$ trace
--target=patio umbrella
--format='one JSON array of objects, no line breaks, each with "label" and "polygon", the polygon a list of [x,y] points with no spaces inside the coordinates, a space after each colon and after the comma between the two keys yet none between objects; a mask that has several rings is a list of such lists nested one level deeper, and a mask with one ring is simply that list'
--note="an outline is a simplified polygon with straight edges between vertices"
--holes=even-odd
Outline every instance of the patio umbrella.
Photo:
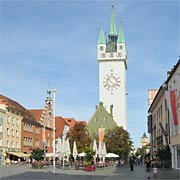
[{"label": "patio umbrella", "polygon": [[83,152],[77,155],[80,157],[85,157],[86,155],[87,154]]},{"label": "patio umbrella", "polygon": [[75,160],[78,154],[76,143],[76,141],[74,141],[73,146],[73,156]]},{"label": "patio umbrella", "polygon": [[96,158],[98,153],[97,146],[96,139],[94,139],[93,146],[93,152],[95,152],[95,153]]},{"label": "patio umbrella", "polygon": [[61,138],[58,138],[57,140],[56,149],[56,153],[60,153],[61,151]]},{"label": "patio umbrella", "polygon": [[100,159],[102,156],[102,150],[103,146],[102,142],[99,142],[98,153]]},{"label": "patio umbrella", "polygon": [[111,158],[115,158],[119,157],[119,155],[112,153],[108,153],[105,157],[109,158],[113,157]]},{"label": "patio umbrella", "polygon": [[104,158],[107,154],[105,142],[104,141],[102,148],[102,155]]},{"label": "patio umbrella", "polygon": [[64,145],[64,154],[65,156],[69,156],[71,154],[70,147],[69,138],[67,138],[66,140],[65,138]]}]

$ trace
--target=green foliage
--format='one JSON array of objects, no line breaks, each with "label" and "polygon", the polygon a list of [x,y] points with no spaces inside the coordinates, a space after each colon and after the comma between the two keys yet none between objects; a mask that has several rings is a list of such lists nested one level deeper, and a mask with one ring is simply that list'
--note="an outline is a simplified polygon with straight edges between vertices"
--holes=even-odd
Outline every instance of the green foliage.
[{"label": "green foliage", "polygon": [[129,133],[121,127],[115,127],[114,129],[108,130],[105,134],[105,140],[107,151],[108,152],[112,152],[118,154],[122,159],[126,159],[131,149],[132,143],[132,141],[130,139]]},{"label": "green foliage", "polygon": [[93,165],[94,163],[94,158],[95,152],[93,152],[93,150],[89,147],[88,146],[85,150],[86,155],[85,156],[85,164],[88,165]]},{"label": "green foliage", "polygon": [[32,151],[30,158],[31,157],[33,159],[34,159],[38,161],[43,160],[45,155],[44,150],[42,150],[39,148],[35,149]]},{"label": "green foliage", "polygon": [[157,152],[157,156],[160,161],[171,161],[171,154],[169,146],[168,145],[161,148],[159,148]]}]

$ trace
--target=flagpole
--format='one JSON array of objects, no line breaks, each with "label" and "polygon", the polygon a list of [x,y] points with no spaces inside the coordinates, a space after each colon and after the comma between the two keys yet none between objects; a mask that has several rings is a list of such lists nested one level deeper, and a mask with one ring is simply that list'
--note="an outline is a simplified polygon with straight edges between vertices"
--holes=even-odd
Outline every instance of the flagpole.
[{"label": "flagpole", "polygon": [[55,174],[55,99],[56,91],[57,90],[53,89],[53,174]]}]

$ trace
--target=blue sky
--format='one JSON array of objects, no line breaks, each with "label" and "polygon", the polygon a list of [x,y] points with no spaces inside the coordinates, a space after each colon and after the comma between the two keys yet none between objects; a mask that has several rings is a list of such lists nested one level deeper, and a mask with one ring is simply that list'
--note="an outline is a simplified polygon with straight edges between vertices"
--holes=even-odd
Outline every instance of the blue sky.
[{"label": "blue sky", "polygon": [[77,0],[31,0],[27,1],[23,0],[1,0],[1,20],[0,29],[1,35],[0,56],[0,92],[4,95],[17,101],[27,108],[43,108],[45,104],[46,93],[49,81],[52,89],[56,88],[56,114],[65,117],[73,117],[78,120],[89,120],[95,111],[95,107],[98,103],[99,99],[97,49],[97,43],[102,22],[103,23],[105,32],[109,33],[111,10],[112,3],[115,7],[115,15],[117,30],[121,20],[126,42],[128,54],[127,86],[128,96],[128,130],[135,145],[140,147],[140,139],[144,132],[147,132],[148,89],[159,88],[166,78],[166,72],[170,69],[177,63],[180,53],[180,0],[174,0],[93,0],[89,1]]}]

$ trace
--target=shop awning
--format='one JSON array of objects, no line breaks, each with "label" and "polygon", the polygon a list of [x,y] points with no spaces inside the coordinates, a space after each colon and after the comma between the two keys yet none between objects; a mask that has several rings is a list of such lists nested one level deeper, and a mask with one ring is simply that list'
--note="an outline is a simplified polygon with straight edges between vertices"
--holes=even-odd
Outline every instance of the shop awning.
[{"label": "shop awning", "polygon": [[6,152],[9,154],[19,157],[29,157],[31,155],[27,154],[26,154],[22,152]]}]

